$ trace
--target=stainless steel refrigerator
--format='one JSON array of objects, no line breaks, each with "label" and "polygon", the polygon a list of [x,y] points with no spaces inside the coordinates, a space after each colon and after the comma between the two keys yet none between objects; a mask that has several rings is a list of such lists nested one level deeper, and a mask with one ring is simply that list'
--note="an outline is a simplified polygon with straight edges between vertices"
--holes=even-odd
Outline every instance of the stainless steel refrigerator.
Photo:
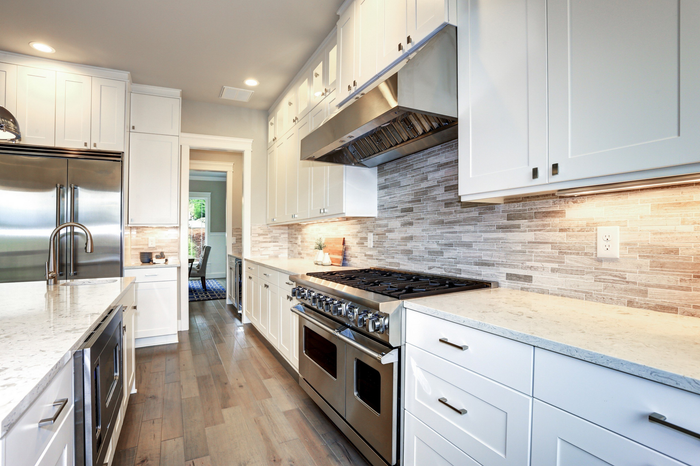
[{"label": "stainless steel refrigerator", "polygon": [[65,149],[13,144],[0,144],[0,282],[36,281],[45,279],[45,265],[48,259],[50,235],[57,225],[73,220],[86,226],[94,238],[94,253],[85,253],[85,235],[80,229],[64,229],[57,238],[59,274],[59,280],[96,278],[121,276],[123,271],[122,256],[122,152],[113,152]]}]

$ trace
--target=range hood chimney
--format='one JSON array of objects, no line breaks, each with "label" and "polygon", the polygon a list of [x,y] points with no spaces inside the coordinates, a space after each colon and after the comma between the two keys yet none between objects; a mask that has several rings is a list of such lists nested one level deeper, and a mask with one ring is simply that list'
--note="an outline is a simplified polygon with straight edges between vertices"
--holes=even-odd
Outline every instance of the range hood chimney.
[{"label": "range hood chimney", "polygon": [[448,25],[439,32],[386,79],[373,86],[360,98],[330,118],[301,141],[301,159],[367,167],[373,167],[403,157],[457,138],[457,76],[456,27]]}]

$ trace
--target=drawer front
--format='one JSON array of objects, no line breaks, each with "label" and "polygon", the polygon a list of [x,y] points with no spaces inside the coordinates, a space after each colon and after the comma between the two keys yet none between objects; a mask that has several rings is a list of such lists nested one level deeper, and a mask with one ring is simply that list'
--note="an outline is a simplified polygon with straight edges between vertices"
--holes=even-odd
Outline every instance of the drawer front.
[{"label": "drawer front", "polygon": [[177,273],[178,269],[174,267],[170,268],[159,268],[137,269],[125,269],[125,276],[132,277],[136,277],[136,283],[169,281],[177,281]]},{"label": "drawer front", "polygon": [[135,285],[131,287],[119,301],[118,304],[124,305],[127,309],[135,305],[135,290],[136,286]]},{"label": "drawer front", "polygon": [[[532,395],[533,352],[534,348],[528,345],[450,322],[408,309],[406,326],[407,332],[407,342],[463,367],[527,394]],[[452,346],[448,342],[460,346],[467,346],[466,350]]]},{"label": "drawer front", "polygon": [[[58,432],[66,417],[72,415],[73,397],[72,385],[73,377],[73,366],[72,360],[59,371],[49,385],[32,404],[8,433],[5,440],[6,452],[5,465],[34,465],[49,443]],[[58,413],[55,422],[39,426],[40,420],[51,418]],[[59,400],[68,399],[67,403],[62,408]]]},{"label": "drawer front", "polygon": [[406,348],[406,394],[405,409],[478,462],[495,466],[525,466],[529,464],[530,441],[530,425],[532,398],[512,389],[442,359],[409,344]]},{"label": "drawer front", "polygon": [[681,463],[628,439],[535,399],[533,413],[533,421],[532,464],[539,466],[568,466],[572,465],[591,466],[637,466],[641,465],[666,466],[683,466]]},{"label": "drawer front", "polygon": [[404,465],[409,466],[481,466],[481,465],[413,416],[409,413],[405,412],[406,417],[405,424]]},{"label": "drawer front", "polygon": [[244,260],[244,274],[254,276],[252,277],[257,277],[258,273],[258,268],[261,267],[257,264],[246,260],[245,262]]},{"label": "drawer front", "polygon": [[263,280],[274,286],[278,286],[278,276],[281,274],[277,271],[263,266],[258,266],[258,277]]},{"label": "drawer front", "polygon": [[535,354],[535,373],[534,396],[546,402],[688,464],[695,466],[700,466],[700,440],[671,428],[649,421],[649,414],[659,413],[666,417],[667,421],[700,434],[700,396],[681,390],[617,371],[538,348]]}]

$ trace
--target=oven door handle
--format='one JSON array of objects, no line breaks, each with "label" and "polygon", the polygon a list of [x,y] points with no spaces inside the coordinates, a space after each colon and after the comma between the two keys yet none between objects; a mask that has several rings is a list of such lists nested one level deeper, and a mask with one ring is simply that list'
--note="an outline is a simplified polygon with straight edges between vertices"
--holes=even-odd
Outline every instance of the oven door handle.
[{"label": "oven door handle", "polygon": [[316,325],[327,332],[332,334],[342,341],[369,356],[379,361],[383,364],[390,364],[398,361],[398,350],[394,349],[387,353],[378,353],[366,347],[347,337],[337,330],[330,327],[301,310],[301,304],[290,308],[290,311]]}]

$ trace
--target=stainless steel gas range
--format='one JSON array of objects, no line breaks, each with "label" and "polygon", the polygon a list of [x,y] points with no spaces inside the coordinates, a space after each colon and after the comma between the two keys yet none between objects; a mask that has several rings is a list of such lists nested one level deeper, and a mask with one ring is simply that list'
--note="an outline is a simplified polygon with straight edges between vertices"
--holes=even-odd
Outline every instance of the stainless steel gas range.
[{"label": "stainless steel gas range", "polygon": [[401,360],[403,300],[445,293],[486,288],[496,286],[492,282],[423,274],[378,268],[311,273],[289,277],[298,285],[291,291],[298,302],[291,310],[300,316],[299,337],[299,360],[300,384],[307,393],[374,466],[396,465],[400,463],[399,453]]}]

